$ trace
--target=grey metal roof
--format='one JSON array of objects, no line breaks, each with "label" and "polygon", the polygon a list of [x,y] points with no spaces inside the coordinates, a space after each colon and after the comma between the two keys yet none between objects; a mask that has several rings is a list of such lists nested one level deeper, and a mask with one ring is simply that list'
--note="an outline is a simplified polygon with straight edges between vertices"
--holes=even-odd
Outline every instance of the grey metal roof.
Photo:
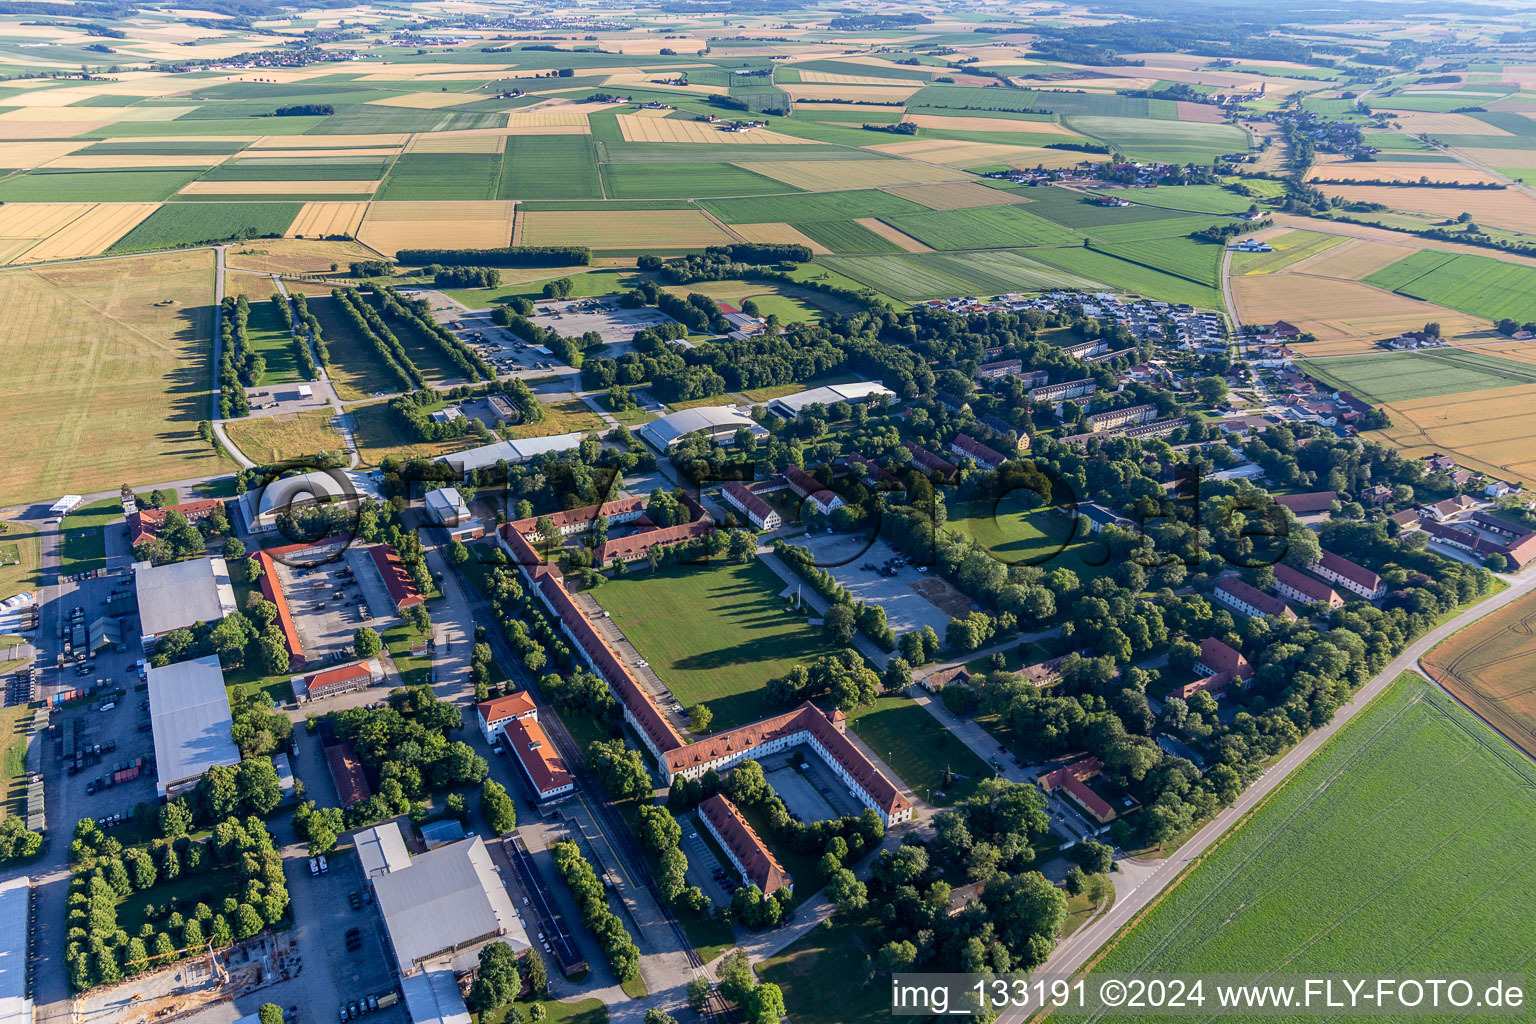
[{"label": "grey metal roof", "polygon": [[743,426],[757,434],[767,433],[743,411],[733,406],[703,406],[670,413],[646,424],[639,428],[642,436],[656,447],[662,449],[670,447],[685,435],[701,430],[735,429]]},{"label": "grey metal roof", "polygon": [[31,1024],[33,1017],[33,1000],[26,995],[26,969],[29,927],[29,877],[22,876],[0,883],[0,933],[10,937],[0,942],[0,1024]]},{"label": "grey metal roof", "polygon": [[861,402],[879,394],[894,398],[896,394],[877,382],[864,381],[820,387],[775,399],[771,403],[770,408],[778,409],[796,417],[806,408],[813,404],[830,405],[840,401]]},{"label": "grey metal roof", "polygon": [[354,842],[360,865],[366,878],[372,878],[411,866],[411,861],[398,823],[390,821],[355,833]]},{"label": "grey metal roof", "polygon": [[448,969],[433,969],[402,978],[401,987],[412,1024],[470,1024],[472,1019],[460,994],[453,971]]},{"label": "grey metal roof", "polygon": [[133,571],[142,635],[158,636],[176,629],[189,627],[196,623],[218,621],[238,609],[225,560],[219,556],[155,566],[147,562],[135,562]]},{"label": "grey metal roof", "polygon": [[510,898],[495,870],[482,840],[478,838],[446,845],[413,858],[408,866],[374,878],[374,889],[402,974],[411,971],[418,962],[499,937],[517,952],[529,945]]},{"label": "grey metal roof", "polygon": [[453,467],[461,476],[480,469],[488,468],[503,460],[510,464],[524,462],[542,454],[563,452],[575,449],[588,434],[582,431],[562,434],[498,442],[439,457],[436,461]]},{"label": "grey metal roof", "polygon": [[230,735],[232,716],[217,654],[146,670],[158,778],[162,794],[168,786],[199,776],[212,765],[234,765],[240,761],[240,755]]}]

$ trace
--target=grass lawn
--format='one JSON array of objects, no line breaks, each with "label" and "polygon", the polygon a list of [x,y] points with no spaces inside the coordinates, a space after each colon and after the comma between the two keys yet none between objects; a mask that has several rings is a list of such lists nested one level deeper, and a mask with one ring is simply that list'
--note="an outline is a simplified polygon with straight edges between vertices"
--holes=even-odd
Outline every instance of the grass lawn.
[{"label": "grass lawn", "polygon": [[521,1011],[525,1019],[530,1016],[532,1007],[536,1004],[544,1008],[546,1024],[606,1024],[608,1017],[607,1008],[594,997],[570,1003],[551,1000],[520,1000],[484,1014],[474,1015],[479,1024],[503,1024],[510,1009],[515,1006]]},{"label": "grass lawn", "polygon": [[352,407],[347,410],[353,421],[354,431],[361,466],[372,467],[379,465],[386,456],[395,455],[403,459],[420,458],[433,458],[472,447],[476,441],[471,437],[432,442],[417,442],[403,435],[384,401],[372,404]]},{"label": "grass lawn", "polygon": [[[1106,549],[1091,538],[1086,519],[1078,518],[1073,536],[1074,520],[1048,509],[1022,509],[1006,496],[997,503],[984,500],[969,502],[952,501],[949,506],[949,527],[955,532],[972,538],[1005,564],[1036,564],[1048,572],[1060,567],[1070,569],[1083,582],[1107,573],[1112,566]],[[1033,492],[1020,496],[1034,498]]]},{"label": "grass lawn", "polygon": [[211,252],[193,251],[93,262],[82,262],[0,272],[0,308],[10,311],[0,324],[0,360],[7,370],[0,416],[0,506],[114,489],[119,485],[191,478],[224,471],[211,446],[197,436],[197,423],[209,416],[214,260]]},{"label": "grass lawn", "polygon": [[891,1018],[890,985],[883,972],[877,972],[873,955],[884,942],[873,920],[849,924],[841,915],[822,923],[789,947],[757,965],[758,979],[780,985],[787,1006],[793,1007],[795,1024],[878,1024]]},{"label": "grass lawn", "polygon": [[247,293],[251,308],[248,323],[248,338],[252,348],[263,356],[266,366],[264,374],[256,383],[263,387],[287,383],[295,383],[305,379],[299,370],[289,324],[272,304],[269,298]]},{"label": "grass lawn", "polygon": [[[947,806],[972,794],[980,780],[992,777],[995,772],[926,710],[909,698],[902,696],[884,696],[877,699],[874,705],[857,709],[850,717],[851,726],[861,739],[899,775],[914,792],[938,806]],[[950,786],[944,788],[946,769],[954,775]]]},{"label": "grass lawn", "polygon": [[789,611],[778,595],[785,585],[773,571],[756,561],[748,565],[673,566],[652,573],[644,564],[590,592],[685,707],[705,701],[714,713],[714,731],[730,728],[785,710],[767,699],[765,684],[797,663],[828,652],[818,629]]},{"label": "grass lawn", "polygon": [[0,769],[3,773],[4,795],[0,807],[5,815],[19,815],[25,813],[27,784],[26,765],[27,732],[34,714],[34,709],[24,705],[0,709]]},{"label": "grass lawn", "polygon": [[107,498],[78,508],[65,516],[61,524],[62,535],[62,556],[61,575],[71,575],[105,567],[105,548],[103,528],[122,517],[121,502],[116,498]]},{"label": "grass lawn", "polygon": [[7,523],[5,532],[0,534],[0,600],[24,591],[34,590],[39,586],[38,573],[40,565],[40,546],[36,529],[22,523]]},{"label": "grass lawn", "polygon": [[371,346],[357,335],[342,315],[334,299],[325,294],[308,298],[308,307],[321,325],[324,341],[330,353],[331,363],[327,370],[338,397],[345,402],[362,400],[379,393],[393,393],[400,388],[393,374],[381,366]]},{"label": "grass lawn", "polygon": [[1536,837],[1536,768],[1453,700],[1412,672],[1406,673],[1343,729],[1120,938],[1096,967],[1105,973],[1179,973],[1217,963],[1234,972],[1273,970],[1280,963],[1289,971],[1415,972],[1450,963],[1469,973],[1523,970],[1530,960],[1529,922],[1536,905],[1536,867],[1529,854]]},{"label": "grass lawn", "polygon": [[[1094,904],[1086,892],[1077,896],[1068,896],[1068,915],[1061,929],[1060,938],[1066,939],[1100,912],[1098,904]],[[1106,912],[1114,906],[1115,894],[1112,884],[1108,889],[1108,894],[1102,910]]]},{"label": "grass lawn", "polygon": [[408,624],[404,622],[381,633],[386,649],[397,668],[405,685],[415,685],[430,681],[432,661],[431,653],[425,650],[418,654],[411,653],[412,644],[417,641],[424,643],[429,633],[419,633]]},{"label": "grass lawn", "polygon": [[502,432],[508,439],[541,437],[574,432],[606,432],[606,425],[600,416],[577,397],[559,403],[543,403],[545,412],[544,418],[536,423],[521,424],[509,427]]},{"label": "grass lawn", "polygon": [[[118,903],[117,912],[119,927],[136,936],[142,924],[149,920],[144,910],[151,905],[159,906],[176,900],[184,914],[200,901],[217,910],[218,904],[227,896],[239,897],[242,883],[235,864],[231,863],[193,874],[184,871],[175,881],[160,881],[148,890],[132,892]],[[158,931],[165,928],[164,919],[152,922]]]},{"label": "grass lawn", "polygon": [[343,439],[329,426],[334,414],[327,412],[291,413],[272,416],[250,417],[226,423],[225,430],[230,439],[248,458],[259,464],[269,464],[326,451],[344,451]]},{"label": "grass lawn", "polygon": [[[542,268],[521,269],[509,268],[502,270],[503,284],[495,288],[483,289],[449,289],[444,292],[449,297],[476,309],[505,304],[513,297],[522,297],[537,301],[541,300],[544,283],[566,276],[572,283],[571,298],[594,297],[627,290],[642,276],[632,268],[595,269],[591,271],[578,266],[569,273],[552,272]],[[514,276],[522,279],[515,281],[507,280]],[[525,275],[537,275],[530,278]]]}]

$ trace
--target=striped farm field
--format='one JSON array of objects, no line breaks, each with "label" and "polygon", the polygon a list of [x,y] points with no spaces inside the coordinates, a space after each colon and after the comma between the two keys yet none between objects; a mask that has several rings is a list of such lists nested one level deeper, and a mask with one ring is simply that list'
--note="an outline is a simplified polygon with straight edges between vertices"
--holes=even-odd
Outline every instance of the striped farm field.
[{"label": "striped farm field", "polygon": [[838,160],[757,162],[737,161],[742,168],[804,190],[813,192],[861,189],[892,185],[920,184],[971,179],[965,172],[911,161],[891,159],[887,160]]},{"label": "striped farm field", "polygon": [[1536,690],[1530,685],[1536,666],[1536,595],[1526,595],[1450,637],[1425,656],[1422,663],[1432,677],[1527,753],[1536,756]]},{"label": "striped farm field", "polygon": [[1273,273],[1346,242],[1345,237],[1306,230],[1295,230],[1278,233],[1268,233],[1262,240],[1270,244],[1274,251],[1267,253],[1234,252],[1230,258],[1230,268],[1232,275]]},{"label": "striped farm field", "polygon": [[198,168],[211,167],[227,160],[228,156],[187,154],[169,155],[153,155],[75,153],[52,160],[46,165],[49,169],[92,170],[170,168]]},{"label": "striped farm field", "polygon": [[475,202],[374,202],[369,204],[358,233],[358,240],[382,253],[391,254],[402,248],[494,248],[511,244],[514,203],[502,201]]},{"label": "striped farm field", "polygon": [[409,134],[393,133],[308,136],[275,135],[259,138],[250,144],[250,149],[297,149],[302,148],[325,149],[381,148],[400,147],[407,143],[411,137]]},{"label": "striped farm field", "polygon": [[586,211],[524,212],[519,217],[520,245],[585,245],[600,249],[680,248],[730,243],[731,239],[721,227],[699,210],[630,210],[626,211]]},{"label": "striped farm field", "polygon": [[208,195],[228,196],[269,195],[276,196],[295,195],[359,194],[364,195],[372,194],[380,185],[381,181],[194,181],[182,188],[178,194],[195,196]]},{"label": "striped farm field", "polygon": [[543,128],[572,127],[590,130],[590,126],[585,112],[577,110],[550,109],[535,111],[514,111],[509,114],[507,128]]},{"label": "striped farm field", "polygon": [[1439,349],[1429,351],[1398,353],[1385,352],[1304,362],[1307,372],[1336,388],[1347,389],[1373,403],[1388,403],[1521,385],[1536,385],[1536,368],[1482,354],[1476,349]]},{"label": "striped farm field", "polygon": [[1082,138],[1077,133],[1057,122],[1046,120],[1026,120],[998,117],[974,116],[950,116],[931,114],[914,113],[905,115],[904,119],[913,122],[921,128],[926,128],[955,131],[990,132],[1011,132],[1059,135],[1065,139]]},{"label": "striped farm field", "polygon": [[809,141],[758,129],[746,132],[728,132],[721,126],[699,121],[620,114],[616,118],[625,142],[717,144],[733,144],[745,146],[776,144],[813,144]]},{"label": "striped farm field", "polygon": [[836,271],[904,302],[966,294],[997,294],[1012,291],[1039,291],[1057,288],[1098,289],[1099,282],[1047,266],[1020,253],[998,250],[960,254],[940,253],[913,253],[822,257],[817,261]]},{"label": "striped farm field", "polygon": [[1018,167],[1034,167],[1042,164],[1048,167],[1070,166],[1082,160],[1082,153],[1065,150],[1050,150],[1039,147],[1019,146],[1000,143],[935,139],[919,139],[873,145],[865,147],[875,152],[959,168],[979,167],[999,164]]},{"label": "striped farm field", "polygon": [[782,89],[796,101],[836,101],[878,103],[902,103],[919,90],[917,86],[866,86],[804,83],[783,85]]},{"label": "striped farm field", "polygon": [[853,220],[839,221],[820,221],[804,223],[799,227],[834,253],[892,253],[902,251],[904,247],[897,245],[881,233],[875,232]]},{"label": "striped farm field", "polygon": [[355,237],[367,207],[364,202],[314,202],[305,204],[285,233],[291,237],[323,237],[343,234]]},{"label": "striped farm field", "polygon": [[1536,232],[1536,198],[1516,189],[1490,190],[1401,186],[1325,185],[1319,187],[1330,196],[1337,196],[1348,202],[1380,203],[1392,209],[1422,213],[1453,219],[1466,211],[1478,224],[1508,228],[1524,232]]},{"label": "striped farm field", "polygon": [[1536,385],[1519,386],[1387,403],[1384,407],[1393,424],[1370,435],[1401,449],[1405,457],[1414,458],[1441,452],[1452,454],[1458,464],[1503,480],[1518,480],[1528,487],[1536,485]]},{"label": "striped farm field", "polygon": [[1083,237],[1078,232],[1028,212],[1028,206],[1006,205],[958,210],[936,211],[882,218],[898,229],[936,249],[984,249],[1035,245],[1046,246],[1080,245]]},{"label": "striped farm field", "polygon": [[162,206],[158,203],[104,203],[98,205],[27,251],[17,262],[31,262],[92,256],[102,254]]},{"label": "striped farm field", "polygon": [[1358,181],[1418,182],[1422,179],[1436,183],[1452,182],[1462,184],[1493,184],[1499,181],[1496,176],[1452,161],[1421,163],[1373,161],[1367,162],[1346,161],[1342,162],[1315,164],[1307,179],[1311,182],[1335,180]]},{"label": "striped farm field", "polygon": [[899,249],[906,252],[929,252],[934,250],[926,244],[885,222],[873,217],[869,218],[858,218],[854,222],[892,243]]},{"label": "striped farm field", "polygon": [[1405,295],[1494,319],[1509,317],[1523,322],[1536,316],[1536,267],[1500,261],[1478,256],[1447,253],[1427,250],[1412,254],[1369,276],[1367,282]]},{"label": "striped farm field", "polygon": [[999,205],[1026,203],[1031,200],[1025,195],[1000,189],[991,188],[973,181],[958,182],[890,188],[883,190],[902,198],[918,203],[932,210],[950,210]]},{"label": "striped farm field", "polygon": [[0,141],[0,168],[23,169],[45,165],[83,148],[89,143],[81,141],[62,140],[58,141]]},{"label": "striped farm field", "polygon": [[[1300,260],[1288,261],[1288,268],[1300,273],[1322,277],[1332,277],[1349,280],[1361,280],[1399,261],[1407,250],[1400,245],[1338,235],[1327,234],[1323,237],[1340,240],[1335,244],[1325,245],[1320,241],[1309,241],[1302,247],[1315,250]],[[1264,262],[1243,263],[1246,272],[1268,272],[1284,268]],[[1233,255],[1233,270],[1238,273],[1238,254]],[[1289,253],[1282,253],[1276,244],[1276,249],[1284,262]],[[1269,256],[1275,254],[1240,254],[1246,256]],[[1303,235],[1311,235],[1315,232],[1303,231]],[[1271,244],[1277,243],[1277,239],[1270,238]]]},{"label": "striped farm field", "polygon": [[39,239],[54,233],[92,209],[95,204],[89,203],[9,203],[0,206],[0,238],[26,238]]},{"label": "striped farm field", "polygon": [[770,223],[732,225],[731,230],[745,241],[765,243],[777,243],[805,245],[818,255],[830,252],[818,242],[790,224],[782,222],[768,222]]},{"label": "striped farm field", "polygon": [[237,202],[233,203],[175,203],[165,204],[115,243],[110,251],[116,253],[201,244],[239,238],[258,238],[283,235],[301,210],[300,204],[291,202]]},{"label": "striped farm field", "polygon": [[441,133],[417,135],[405,149],[405,153],[469,153],[492,154],[500,153],[505,144],[503,135],[498,132],[471,132],[460,133]]},{"label": "striped farm field", "polygon": [[891,78],[875,76],[862,76],[820,71],[802,70],[799,72],[801,83],[867,86],[905,86],[917,88],[928,84],[926,79]]},{"label": "striped farm field", "polygon": [[379,99],[366,101],[370,105],[376,105],[406,108],[416,110],[432,110],[474,102],[473,98],[457,93],[433,92],[423,92],[400,95],[388,96]]}]

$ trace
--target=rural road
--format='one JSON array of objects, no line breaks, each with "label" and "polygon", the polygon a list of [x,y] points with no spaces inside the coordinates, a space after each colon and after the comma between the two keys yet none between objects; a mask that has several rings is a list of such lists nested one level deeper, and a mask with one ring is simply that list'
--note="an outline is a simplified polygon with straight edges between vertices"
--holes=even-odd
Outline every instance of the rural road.
[{"label": "rural road", "polygon": [[[1243,793],[1234,805],[1218,814],[1131,891],[1120,896],[1113,908],[1057,946],[1050,959],[1035,973],[1063,975],[1079,970],[1133,918],[1172,885],[1187,868],[1300,767],[1347,722],[1404,671],[1415,669],[1420,658],[1444,639],[1536,589],[1536,572],[1515,578],[1508,589],[1471,607],[1416,640],[1357,692],[1352,700],[1340,709],[1330,723],[1308,735]],[[1034,1014],[1011,1009],[1000,1016],[1001,1024],[1019,1024]]]}]

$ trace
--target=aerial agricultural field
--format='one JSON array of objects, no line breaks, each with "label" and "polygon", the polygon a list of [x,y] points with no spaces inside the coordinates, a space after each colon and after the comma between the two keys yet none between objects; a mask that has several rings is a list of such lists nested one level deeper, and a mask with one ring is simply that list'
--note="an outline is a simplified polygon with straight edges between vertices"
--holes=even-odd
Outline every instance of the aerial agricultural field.
[{"label": "aerial agricultural field", "polygon": [[538,135],[506,138],[502,173],[498,187],[498,199],[595,199],[604,196],[591,137]]},{"label": "aerial agricultural field", "polygon": [[[1527,968],[1531,955],[1525,924],[1536,907],[1536,867],[1528,853],[1536,834],[1536,772],[1463,709],[1415,674],[1407,673],[1349,724],[1125,933],[1094,968],[1106,974],[1178,974],[1219,969],[1234,972],[1291,972],[1370,971],[1387,962],[1403,972],[1432,971],[1447,963],[1469,972]],[[1165,1020],[1169,1017],[1125,1016],[1132,1020]],[[1086,1019],[1057,1013],[1062,1020]]]},{"label": "aerial agricultural field", "polygon": [[950,210],[1029,202],[1028,196],[987,187],[979,183],[967,181],[941,184],[894,187],[885,190],[896,196],[918,203],[932,210]]},{"label": "aerial agricultural field", "polygon": [[1283,318],[1317,337],[1318,342],[1302,346],[1306,355],[1329,355],[1370,351],[1377,342],[1409,330],[1419,330],[1428,321],[1440,322],[1444,337],[1451,339],[1488,330],[1490,324],[1485,320],[1360,283],[1299,273],[1293,266],[1290,272],[1232,277],[1230,286],[1243,323],[1270,323]]},{"label": "aerial agricultural field", "polygon": [[1423,251],[1409,256],[1374,273],[1365,279],[1369,283],[1417,298],[1493,319],[1509,317],[1522,322],[1536,318],[1536,266],[1527,266],[1470,255],[1455,255],[1432,251]]},{"label": "aerial agricultural field", "polygon": [[854,253],[879,253],[904,251],[904,247],[891,239],[887,234],[855,221],[817,221],[800,225],[800,229],[828,251],[841,254]]},{"label": "aerial agricultural field", "polygon": [[731,229],[745,241],[806,245],[815,254],[826,254],[830,252],[826,247],[790,224],[782,222],[770,222],[757,224],[733,224]]},{"label": "aerial agricultural field", "polygon": [[912,301],[962,294],[993,294],[1053,286],[1082,288],[1092,290],[1103,287],[1097,280],[1062,271],[1031,258],[1044,253],[1079,250],[1025,250],[1018,252],[1002,250],[961,254],[923,253],[823,257],[818,261],[835,271],[897,299]]},{"label": "aerial agricultural field", "polygon": [[486,202],[374,202],[369,205],[358,233],[358,240],[386,255],[392,255],[400,248],[494,248],[511,244],[514,203],[501,201]]},{"label": "aerial agricultural field", "polygon": [[1104,116],[1070,116],[1065,123],[1075,131],[1114,145],[1132,159],[1207,163],[1214,157],[1233,152],[1246,152],[1250,145],[1248,133],[1234,125],[1151,120],[1143,118]]},{"label": "aerial agricultural field", "polygon": [[226,424],[225,430],[231,440],[246,456],[259,464],[271,464],[344,449],[342,438],[329,426],[333,415],[327,411],[262,417],[249,417]]},{"label": "aerial agricultural field", "polygon": [[1204,308],[1220,308],[1221,293],[1213,288],[1198,284],[1186,278],[1116,257],[1107,253],[1078,246],[1046,247],[1029,250],[1030,256],[1038,261],[1072,274],[1081,279],[1096,280],[1111,289],[1155,297],[1165,301],[1187,303]]},{"label": "aerial agricultural field", "polygon": [[1464,189],[1402,186],[1338,185],[1321,185],[1321,189],[1330,197],[1337,196],[1348,202],[1378,203],[1393,209],[1422,213],[1453,220],[1464,212],[1470,214],[1476,223],[1528,233],[1536,232],[1536,198],[1518,189]]},{"label": "aerial agricultural field", "polygon": [[1509,604],[1438,645],[1422,661],[1431,676],[1522,749],[1536,757],[1536,633],[1536,596],[1529,595]]},{"label": "aerial agricultural field", "polygon": [[113,245],[109,251],[115,253],[195,245],[236,237],[282,236],[301,212],[301,204],[275,202],[270,203],[169,203],[161,206]]},{"label": "aerial agricultural field", "polygon": [[125,481],[135,484],[180,479],[216,471],[218,464],[210,447],[197,436],[197,423],[209,415],[210,361],[214,260],[211,252],[200,251],[111,261],[0,271],[0,307],[9,311],[0,326],[0,351],[7,367],[6,400],[0,406],[5,473],[0,474],[0,503],[9,504],[46,494],[83,493],[113,488]]},{"label": "aerial agricultural field", "polygon": [[965,172],[906,160],[836,160],[760,162],[744,159],[737,164],[745,169],[799,189],[813,192],[846,189],[862,189],[883,186],[965,180],[971,178]]},{"label": "aerial agricultural field", "polygon": [[1478,390],[1502,388],[1522,383],[1536,384],[1536,368],[1481,354],[1476,350],[1437,350],[1428,352],[1382,353],[1370,355],[1348,356],[1305,362],[1306,371],[1335,386],[1347,389],[1367,400],[1378,403],[1396,402]]},{"label": "aerial agricultural field", "polygon": [[682,248],[726,243],[731,239],[719,226],[698,210],[614,211],[593,210],[561,212],[526,212],[519,215],[521,245],[565,244],[584,245],[604,249]]},{"label": "aerial agricultural field", "polygon": [[1502,479],[1518,480],[1528,486],[1536,486],[1536,394],[1536,386],[1522,385],[1389,403],[1384,406],[1393,423],[1375,435],[1403,450],[1405,457],[1423,457],[1439,451],[1452,454],[1459,464]]},{"label": "aerial agricultural field", "polygon": [[344,234],[355,237],[368,204],[360,202],[313,202],[305,204],[289,226],[286,235],[297,238],[313,237],[318,238]]},{"label": "aerial agricultural field", "polygon": [[1274,248],[1271,253],[1234,252],[1230,258],[1230,269],[1233,274],[1259,274],[1275,272],[1351,240],[1339,236],[1304,230],[1265,233],[1262,239]]},{"label": "aerial agricultural field", "polygon": [[1005,205],[946,211],[936,211],[882,218],[901,231],[936,249],[979,249],[1018,246],[1069,246],[1081,244],[1081,234],[1033,214],[1027,205]]},{"label": "aerial agricultural field", "polygon": [[19,255],[13,262],[35,262],[97,255],[105,251],[119,239],[157,211],[161,203],[102,203],[93,207]]}]

